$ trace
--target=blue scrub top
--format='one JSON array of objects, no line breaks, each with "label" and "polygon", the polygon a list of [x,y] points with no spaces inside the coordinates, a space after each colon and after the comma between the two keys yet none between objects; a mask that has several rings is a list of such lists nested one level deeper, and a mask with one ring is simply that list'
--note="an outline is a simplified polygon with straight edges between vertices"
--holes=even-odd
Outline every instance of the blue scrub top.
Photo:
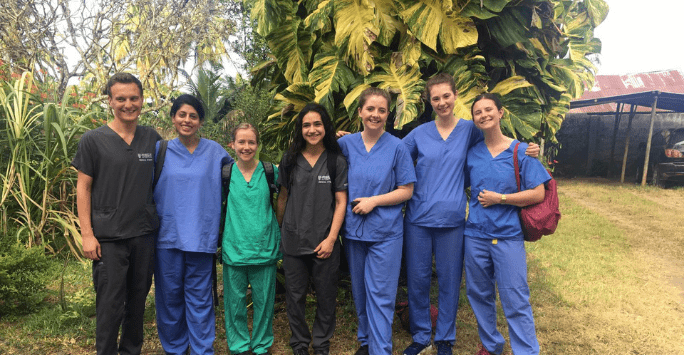
[{"label": "blue scrub top", "polygon": [[[467,236],[485,239],[496,239],[517,238],[522,239],[523,235],[518,215],[519,207],[503,204],[498,204],[485,208],[479,203],[477,196],[483,189],[504,194],[510,194],[518,192],[513,163],[513,149],[518,141],[514,140],[508,148],[495,157],[492,156],[484,142],[479,143],[468,151],[466,168],[471,182],[471,197],[469,205],[469,214],[464,233]],[[528,190],[547,182],[552,178],[538,159],[525,155],[528,144],[521,143],[518,149],[519,168],[521,177],[521,190]]]},{"label": "blue scrub top", "polygon": [[472,122],[461,118],[446,140],[442,139],[434,121],[423,124],[410,132],[403,140],[416,164],[415,168],[417,180],[415,184],[413,197],[408,201],[406,212],[406,220],[411,224],[428,227],[446,227],[450,228],[459,227],[465,224],[466,197],[464,189],[464,169],[467,150],[474,145],[484,139],[481,132]]},{"label": "blue scrub top", "polygon": [[[160,221],[159,235],[157,239],[157,249],[178,249],[182,251],[212,253],[216,253],[221,210],[221,169],[224,164],[233,163],[232,159],[221,145],[211,140],[201,139],[192,155],[187,149],[177,138],[169,141],[163,168],[154,192],[154,197]],[[157,152],[160,147],[157,142]]]},{"label": "blue scrub top", "polygon": [[367,152],[360,132],[339,138],[338,142],[348,162],[348,203],[342,233],[346,238],[363,241],[380,241],[401,238],[403,234],[402,211],[403,203],[392,206],[378,206],[365,216],[353,213],[350,202],[357,198],[380,195],[393,191],[399,186],[417,182],[412,161],[404,144],[397,138],[385,132],[381,136],[371,150]]}]

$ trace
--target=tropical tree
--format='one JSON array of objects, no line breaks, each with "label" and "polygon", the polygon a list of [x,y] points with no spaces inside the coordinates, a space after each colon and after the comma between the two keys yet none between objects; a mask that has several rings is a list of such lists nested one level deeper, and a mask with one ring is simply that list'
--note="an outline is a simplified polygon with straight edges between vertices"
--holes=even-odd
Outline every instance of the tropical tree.
[{"label": "tropical tree", "polygon": [[601,42],[593,36],[593,31],[606,17],[609,8],[603,0],[451,0],[447,1],[429,0],[257,0],[251,15],[257,24],[258,33],[265,37],[274,57],[253,68],[253,82],[267,81],[275,95],[275,103],[268,119],[267,142],[282,147],[286,146],[293,128],[295,114],[308,102],[314,100],[324,105],[335,117],[338,128],[355,131],[361,127],[354,119],[359,93],[369,85],[387,89],[395,98],[393,105],[395,129],[414,120],[427,108],[421,96],[427,79],[438,72],[448,72],[454,76],[459,93],[454,112],[459,117],[470,118],[469,106],[479,93],[492,92],[501,95],[506,109],[503,126],[506,133],[527,140],[554,140],[571,100],[593,85],[596,69],[589,58],[600,51]]},{"label": "tropical tree", "polygon": [[155,110],[164,105],[171,93],[184,83],[178,79],[182,70],[193,72],[207,62],[220,62],[227,55],[226,44],[233,28],[226,9],[216,0],[121,0],[97,1],[31,0],[13,1],[3,0],[0,9],[0,23],[11,25],[0,27],[0,59],[12,67],[13,72],[29,71],[38,77],[48,75],[56,79],[59,84],[57,92],[59,97],[63,94],[71,78],[78,78],[100,88],[113,73],[123,71],[136,73],[143,83],[146,95],[153,103],[149,110]]}]

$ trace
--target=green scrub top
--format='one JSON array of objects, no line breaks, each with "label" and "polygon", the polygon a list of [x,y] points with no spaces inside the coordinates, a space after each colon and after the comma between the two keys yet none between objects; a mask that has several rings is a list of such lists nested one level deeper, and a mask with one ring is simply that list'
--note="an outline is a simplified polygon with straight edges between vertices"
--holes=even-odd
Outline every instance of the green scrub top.
[{"label": "green scrub top", "polygon": [[[271,198],[267,180],[264,171],[263,165],[260,161],[249,182],[245,180],[235,162],[232,168],[229,193],[227,199],[226,215],[222,246],[224,263],[232,266],[265,265],[276,263],[282,257],[279,250],[280,238],[280,232],[276,217],[271,204]],[[277,181],[278,170],[274,169],[274,180]]]}]

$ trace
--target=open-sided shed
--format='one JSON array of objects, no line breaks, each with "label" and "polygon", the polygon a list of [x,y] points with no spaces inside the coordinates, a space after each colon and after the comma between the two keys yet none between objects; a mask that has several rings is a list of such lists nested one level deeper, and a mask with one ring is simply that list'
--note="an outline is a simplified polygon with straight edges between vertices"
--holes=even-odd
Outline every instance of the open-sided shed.
[{"label": "open-sided shed", "polygon": [[684,112],[684,94],[665,92],[657,90],[627,94],[605,97],[599,97],[574,101],[571,102],[570,110],[579,108],[611,104],[616,104],[616,108],[615,112],[594,112],[594,114],[615,114],[615,122],[610,157],[611,161],[614,156],[617,132],[625,105],[630,105],[629,118],[627,129],[627,134],[622,163],[621,182],[624,182],[626,169],[630,135],[632,120],[640,107],[650,108],[651,115],[650,126],[647,140],[643,173],[641,184],[645,186],[648,169],[649,158],[651,147],[651,141],[656,112]]}]

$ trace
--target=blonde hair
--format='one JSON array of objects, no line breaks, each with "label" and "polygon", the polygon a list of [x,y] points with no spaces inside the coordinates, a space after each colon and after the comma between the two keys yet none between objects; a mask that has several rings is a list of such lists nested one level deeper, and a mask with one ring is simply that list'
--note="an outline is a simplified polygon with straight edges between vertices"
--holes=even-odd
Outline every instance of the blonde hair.
[{"label": "blonde hair", "polygon": [[247,122],[243,122],[243,123],[238,124],[232,131],[231,137],[234,142],[235,140],[237,131],[240,130],[245,129],[252,130],[255,135],[257,144],[258,146],[260,143],[260,135],[258,131],[252,124]]}]

